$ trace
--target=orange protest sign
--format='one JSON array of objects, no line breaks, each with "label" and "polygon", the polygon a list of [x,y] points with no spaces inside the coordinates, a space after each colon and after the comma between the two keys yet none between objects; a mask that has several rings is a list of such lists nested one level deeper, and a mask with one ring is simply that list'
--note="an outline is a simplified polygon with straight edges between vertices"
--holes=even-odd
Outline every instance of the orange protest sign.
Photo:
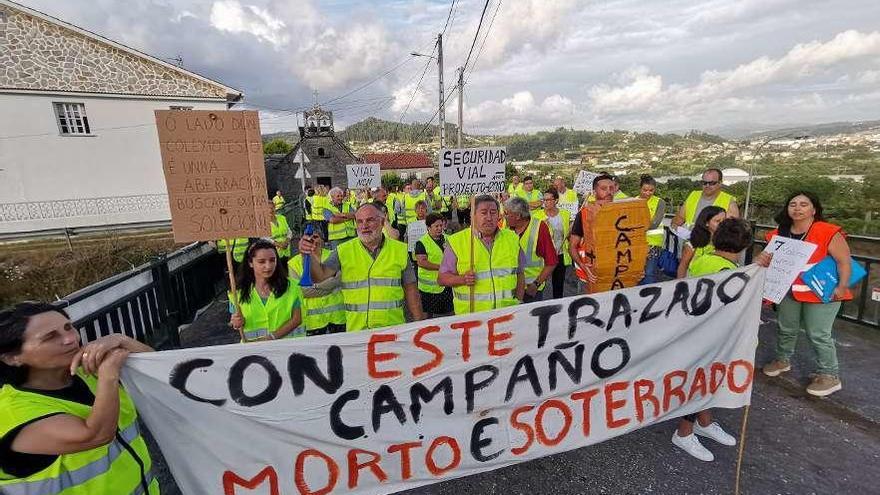
[{"label": "orange protest sign", "polygon": [[639,199],[630,199],[595,207],[588,207],[580,212],[582,216],[586,210],[586,220],[583,241],[586,261],[592,264],[592,269],[598,280],[594,283],[588,284],[588,293],[594,293],[634,286],[643,278],[645,261],[648,253],[646,234],[651,219],[646,201]]},{"label": "orange protest sign", "polygon": [[169,199],[175,242],[185,242],[263,236],[269,236],[271,217],[267,209],[268,198],[258,113],[254,111],[192,111],[156,110],[155,114],[162,159]]}]

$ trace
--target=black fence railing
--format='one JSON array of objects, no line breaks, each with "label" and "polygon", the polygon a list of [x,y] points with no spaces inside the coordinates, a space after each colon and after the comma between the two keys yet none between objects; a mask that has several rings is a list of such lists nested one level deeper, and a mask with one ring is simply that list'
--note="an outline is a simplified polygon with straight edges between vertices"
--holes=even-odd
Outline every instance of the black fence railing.
[{"label": "black fence railing", "polygon": [[[854,298],[842,305],[837,317],[840,319],[874,328],[880,330],[880,300],[876,299],[875,293],[880,292],[880,258],[868,255],[858,254],[853,254],[852,258],[861,264],[868,274],[855,286],[851,288]],[[755,235],[758,230],[766,231],[775,227],[764,225],[757,225],[753,223],[752,226],[754,242],[754,249],[746,251],[745,264],[752,263],[754,254],[760,252],[767,244],[763,237]],[[876,246],[880,249],[880,239],[864,236],[847,236],[850,242],[857,241],[863,245]],[[666,240],[667,246],[672,246],[673,252],[679,253],[679,239],[666,227]]]},{"label": "black fence railing", "polygon": [[161,256],[152,261],[133,270],[110,278],[71,294],[62,302],[79,331],[84,343],[112,333],[122,333],[160,349],[176,348],[180,345],[178,330],[179,325],[191,322],[200,308],[208,304],[223,287],[224,265],[222,257],[211,247],[204,243],[195,243],[170,254]]}]

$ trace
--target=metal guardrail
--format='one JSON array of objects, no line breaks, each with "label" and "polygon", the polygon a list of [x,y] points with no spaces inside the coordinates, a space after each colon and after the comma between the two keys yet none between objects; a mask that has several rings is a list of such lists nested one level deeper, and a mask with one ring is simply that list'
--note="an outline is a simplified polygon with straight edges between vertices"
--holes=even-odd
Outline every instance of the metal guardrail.
[{"label": "metal guardrail", "polygon": [[206,243],[194,243],[170,254],[161,256],[133,270],[107,279],[70,295],[60,302],[70,315],[74,324],[79,330],[84,343],[112,333],[122,333],[159,349],[175,348],[180,346],[178,330],[179,325],[191,322],[200,308],[208,304],[223,287],[224,265],[222,257]]}]

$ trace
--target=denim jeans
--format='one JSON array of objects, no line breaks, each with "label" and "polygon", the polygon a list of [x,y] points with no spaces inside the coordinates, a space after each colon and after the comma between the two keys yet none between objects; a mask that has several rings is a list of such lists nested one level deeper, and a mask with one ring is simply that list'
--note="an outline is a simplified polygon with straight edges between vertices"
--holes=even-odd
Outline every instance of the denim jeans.
[{"label": "denim jeans", "polygon": [[839,370],[835,342],[832,336],[833,324],[842,302],[820,303],[804,303],[796,301],[789,294],[778,304],[778,323],[776,353],[776,358],[780,360],[789,361],[795,351],[800,329],[804,330],[813,350],[816,354],[817,368],[816,373],[838,376]]},{"label": "denim jeans", "polygon": [[645,265],[644,276],[638,285],[645,285],[657,282],[657,277],[658,265],[660,250],[652,246],[646,259]]}]

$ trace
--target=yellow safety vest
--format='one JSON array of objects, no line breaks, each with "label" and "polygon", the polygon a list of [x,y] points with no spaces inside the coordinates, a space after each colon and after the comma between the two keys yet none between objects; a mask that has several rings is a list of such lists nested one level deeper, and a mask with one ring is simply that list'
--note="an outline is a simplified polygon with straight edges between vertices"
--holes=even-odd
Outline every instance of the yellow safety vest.
[{"label": "yellow safety vest", "polygon": [[404,309],[404,293],[401,279],[402,273],[409,263],[407,244],[385,237],[375,260],[370,254],[358,238],[343,243],[337,247],[338,256],[341,269],[342,290],[346,312],[346,326],[348,332],[398,325],[405,322]]},{"label": "yellow safety vest", "polygon": [[[232,256],[235,261],[239,263],[243,262],[249,243],[249,238],[235,238],[233,241]],[[226,251],[227,243],[225,239],[216,240],[217,251],[223,255]]]},{"label": "yellow safety vest", "polygon": [[579,206],[577,192],[572,189],[567,189],[564,193],[560,194],[557,202],[557,206],[561,209],[565,209],[570,215],[571,211],[567,209],[567,205],[574,205],[575,207]]},{"label": "yellow safety vest", "polygon": [[534,189],[530,192],[525,191],[523,188],[517,191],[516,196],[520,197],[530,203],[538,201],[539,203],[543,199],[543,195],[538,191]]},{"label": "yellow safety vest", "polygon": [[[656,246],[658,247],[663,246],[665,232],[662,224],[656,229],[647,230],[646,235],[648,246]],[[660,201],[657,196],[651,196],[647,201],[647,205],[649,210],[650,220],[652,222],[655,215]]]},{"label": "yellow safety vest", "polygon": [[280,209],[284,206],[285,202],[285,200],[281,195],[277,195],[273,197],[273,201],[275,208],[276,211]]},{"label": "yellow safety vest", "polygon": [[[702,191],[692,191],[688,196],[685,202],[685,224],[691,228],[692,228],[695,223],[697,206],[702,195]],[[717,206],[722,208],[727,211],[733,198],[733,196],[723,191],[720,191],[713,202],[713,206]]]},{"label": "yellow safety vest", "polygon": [[323,212],[328,203],[328,196],[315,195],[313,196],[312,209],[312,220],[317,221],[323,221],[324,217]]},{"label": "yellow safety vest", "polygon": [[728,269],[732,270],[737,268],[736,263],[716,254],[712,253],[696,257],[691,261],[688,267],[688,277],[694,277],[713,274]]},{"label": "yellow safety vest", "polygon": [[[560,216],[562,220],[563,232],[563,245],[561,248],[565,265],[571,265],[571,257],[569,251],[569,239],[571,224],[571,212],[560,208],[558,208],[558,216]],[[548,216],[543,208],[532,213],[532,218],[536,218],[545,221],[550,229],[553,230],[548,220],[547,222]],[[554,245],[558,253],[560,250],[560,246],[556,246]]]},{"label": "yellow safety vest", "polygon": [[[265,336],[277,330],[292,317],[297,301],[301,301],[302,295],[298,285],[290,282],[286,292],[278,298],[273,291],[264,304],[255,287],[251,287],[250,300],[245,303],[241,298],[241,291],[239,288],[239,307],[245,322],[243,330],[245,339],[249,341]],[[284,337],[291,338],[295,336],[293,330]]]},{"label": "yellow safety vest", "polygon": [[512,183],[508,185],[507,190],[510,196],[512,197],[518,194],[522,189],[523,188],[522,183],[520,183],[515,186]]},{"label": "yellow safety vest", "polygon": [[462,210],[470,208],[470,195],[460,195],[456,197],[458,209]]},{"label": "yellow safety vest", "polygon": [[[480,239],[476,238],[473,242],[474,271],[476,278],[474,289],[474,312],[483,311],[517,305],[519,301],[515,297],[519,259],[520,244],[518,236],[511,229],[499,229],[495,236],[490,253]],[[457,259],[457,274],[463,274],[471,270],[470,263],[471,259],[470,244],[471,228],[467,228],[449,237],[448,242]],[[470,287],[462,285],[453,287],[455,314],[470,314]]]},{"label": "yellow safety vest", "polygon": [[[350,233],[349,221],[338,223],[332,223],[328,222],[328,240],[332,241],[345,239],[352,236]],[[351,209],[350,204],[344,201],[340,208],[330,203],[325,208],[333,215],[350,213]]]},{"label": "yellow safety vest", "polygon": [[415,206],[418,201],[425,201],[427,204],[427,196],[424,190],[419,195],[415,196],[411,194],[405,195],[404,200],[404,223],[408,224],[416,220]]},{"label": "yellow safety vest", "polygon": [[[342,292],[337,290],[332,293],[324,296],[309,296],[303,293],[301,313],[306,331],[316,330],[324,328],[329,324],[345,325],[346,319]],[[292,283],[299,285],[303,270],[303,254],[297,254],[288,262],[289,272]],[[328,249],[322,249],[321,261],[326,261],[332,252]]]},{"label": "yellow safety vest", "polygon": [[[540,230],[540,226],[543,220],[531,217],[528,225],[522,236],[519,236],[519,244],[526,257],[527,263],[524,271],[524,275],[526,284],[534,282],[537,278],[545,266],[544,259],[538,255],[536,250],[538,235]],[[537,288],[541,291],[544,286],[544,282]]]},{"label": "yellow safety vest", "polygon": [[[52,494],[75,495],[89,495],[119,493],[146,493],[156,495],[160,494],[158,481],[152,471],[152,462],[145,441],[139,430],[135,406],[126,391],[119,386],[119,416],[117,422],[117,435],[111,443],[81,452],[58,455],[51,465],[25,478],[19,478],[0,470],[0,493],[7,495],[43,495]],[[92,413],[92,406],[18,389],[8,384],[0,388],[0,437],[4,436],[13,429],[37,419],[59,413],[72,415],[84,420]],[[94,394],[97,389],[97,379],[78,370],[78,375]]]},{"label": "yellow safety vest", "polygon": [[[419,266],[417,272],[419,290],[426,293],[435,294],[441,294],[446,288],[439,285],[438,280],[439,270],[428,270]],[[427,255],[427,260],[432,263],[439,265],[443,257],[443,252],[436,243],[436,242],[427,232],[419,239],[425,248]]]},{"label": "yellow safety vest", "polygon": [[385,204],[387,213],[386,217],[389,225],[394,223],[396,219],[395,202],[394,196],[389,193],[386,199]]},{"label": "yellow safety vest", "polygon": [[452,196],[441,196],[441,190],[440,186],[434,187],[433,194],[436,200],[437,198],[441,204],[440,211],[441,213],[449,211],[451,204],[452,200]]},{"label": "yellow safety vest", "polygon": [[286,219],[283,215],[277,214],[275,216],[275,221],[271,225],[271,237],[275,242],[280,243],[287,241],[288,243],[287,248],[279,249],[278,252],[279,256],[289,258],[291,254],[290,241],[289,235],[290,231],[288,223]]}]

